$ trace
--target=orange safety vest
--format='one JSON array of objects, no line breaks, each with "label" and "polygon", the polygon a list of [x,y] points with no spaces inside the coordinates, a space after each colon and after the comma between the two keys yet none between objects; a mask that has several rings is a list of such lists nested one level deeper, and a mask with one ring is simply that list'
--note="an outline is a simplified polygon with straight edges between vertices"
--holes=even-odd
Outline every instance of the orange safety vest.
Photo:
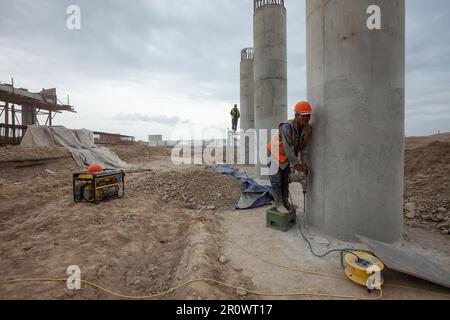
[{"label": "orange safety vest", "polygon": [[[280,123],[279,126],[279,131],[280,131],[279,135],[274,137],[268,147],[270,154],[277,158],[280,164],[285,164],[288,160],[285,151],[281,136],[281,131],[283,126],[287,124],[291,125],[291,135],[292,141],[296,144],[298,136],[297,135],[296,130],[294,130],[294,119],[289,121]],[[303,137],[301,142],[299,148],[298,147],[299,152],[303,149],[310,137],[312,129],[311,125],[308,123],[303,130]],[[297,146],[296,147],[297,150]]]}]

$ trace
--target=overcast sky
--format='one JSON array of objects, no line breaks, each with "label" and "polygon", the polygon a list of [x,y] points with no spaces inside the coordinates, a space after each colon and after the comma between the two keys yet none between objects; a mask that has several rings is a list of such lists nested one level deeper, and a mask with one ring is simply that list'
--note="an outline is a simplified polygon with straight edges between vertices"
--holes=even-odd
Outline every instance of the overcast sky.
[{"label": "overcast sky", "polygon": [[[145,141],[148,134],[164,134],[165,139],[176,139],[189,133],[195,128],[197,138],[202,131],[225,131],[230,125],[229,110],[234,103],[239,103],[239,66],[241,49],[252,45],[253,0],[135,0],[126,2],[122,0],[95,1],[59,0],[0,0],[0,82],[9,82],[13,76],[17,86],[39,91],[43,88],[57,87],[59,99],[65,102],[67,93],[79,113],[59,115],[55,122],[71,128],[81,128],[132,135]],[[407,0],[407,24],[406,125],[407,135],[427,135],[438,132],[450,132],[450,2],[446,0]],[[288,16],[288,77],[289,105],[306,98],[305,25],[305,0],[286,0]],[[66,28],[66,8],[74,3],[81,8],[81,30],[71,31]]]}]

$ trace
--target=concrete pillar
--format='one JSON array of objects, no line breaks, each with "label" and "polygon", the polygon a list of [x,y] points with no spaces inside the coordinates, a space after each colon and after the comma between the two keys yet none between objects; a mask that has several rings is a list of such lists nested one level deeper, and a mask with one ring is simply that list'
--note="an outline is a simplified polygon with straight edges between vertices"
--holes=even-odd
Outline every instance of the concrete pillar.
[{"label": "concrete pillar", "polygon": [[[269,130],[268,141],[270,138],[270,130],[274,129],[278,129],[278,124],[287,119],[287,39],[286,10],[284,4],[284,0],[254,0],[254,5],[255,9],[254,14],[254,85],[255,97],[254,95],[255,115],[255,130],[265,129]],[[257,175],[259,175],[261,165],[266,165],[258,161],[257,170]]]},{"label": "concrete pillar", "polygon": [[[345,240],[353,240],[357,234],[386,242],[393,242],[401,238],[403,226],[404,155],[405,73],[405,0],[306,0],[307,26],[307,58],[308,98],[315,109],[312,122],[314,129],[311,144],[311,160],[312,172],[307,200],[307,222],[309,226]],[[377,11],[372,5],[376,5],[380,9],[381,29],[369,29],[367,25],[376,26],[372,14]]]},{"label": "concrete pillar", "polygon": [[21,113],[22,123],[23,126],[34,125],[36,124],[36,108],[30,105],[22,105]]},{"label": "concrete pillar", "polygon": [[253,48],[247,48],[242,50],[241,54],[240,71],[240,103],[241,113],[240,126],[242,130],[247,130],[255,128],[254,112],[254,53]]}]

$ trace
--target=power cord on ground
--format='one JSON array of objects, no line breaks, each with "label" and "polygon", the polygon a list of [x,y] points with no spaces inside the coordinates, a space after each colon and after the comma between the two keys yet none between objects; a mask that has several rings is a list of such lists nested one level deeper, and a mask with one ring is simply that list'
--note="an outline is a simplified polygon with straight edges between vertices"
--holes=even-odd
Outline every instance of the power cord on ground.
[{"label": "power cord on ground", "polygon": [[[311,253],[318,258],[322,258],[334,252],[340,252],[340,259],[342,268],[345,268],[344,261],[344,253],[348,253],[352,254],[357,257],[357,261],[360,261],[360,257],[354,252],[362,252],[370,254],[374,254],[370,251],[359,249],[343,248],[345,249],[333,249],[323,254],[318,254],[314,252],[311,242],[307,238],[304,234],[300,221],[296,213],[296,219],[301,236],[308,245]],[[445,298],[450,298],[450,295],[437,293],[432,291],[424,290],[401,285],[393,284],[384,284],[385,287],[397,288],[402,289],[412,290],[425,293],[436,296],[447,297]],[[306,206],[306,191],[303,192],[304,198],[304,204],[303,202],[304,210],[304,214],[306,214],[305,208]],[[291,193],[289,192],[290,203],[292,208],[295,208],[293,201]],[[343,280],[349,280],[346,278],[342,278],[334,277],[332,278]]]},{"label": "power cord on ground", "polygon": [[[353,300],[379,300],[383,298],[383,293],[381,289],[379,296],[373,298],[371,297],[364,297],[341,295],[324,293],[302,292],[280,292],[276,293],[255,291],[233,285],[220,281],[208,278],[199,278],[197,279],[189,280],[177,286],[162,292],[151,295],[143,296],[128,295],[116,292],[99,285],[93,282],[81,279],[81,283],[91,286],[118,298],[138,300],[153,299],[168,295],[179,289],[194,283],[202,282],[216,284],[228,288],[245,291],[244,292],[258,296],[279,297],[287,297],[298,296],[324,298],[344,299]],[[302,273],[307,274],[324,277],[338,279],[342,280],[342,278],[337,277],[323,273],[305,270],[295,267],[284,266],[284,265],[271,262],[255,255],[237,243],[231,240],[227,240],[238,247],[245,252],[263,262],[276,266],[281,267]],[[42,278],[31,278],[29,279],[19,279],[0,281],[0,285],[19,283],[42,282],[66,282],[68,279]],[[210,227],[205,217],[203,215],[202,223],[204,223],[211,233],[216,233]]]},{"label": "power cord on ground", "polygon": [[[332,253],[337,252],[341,253],[341,266],[344,267],[343,256],[344,253],[348,253],[354,255],[357,259],[358,262],[360,259],[360,257],[354,252],[363,252],[370,253],[369,251],[363,250],[347,248],[339,249],[334,249],[330,250],[323,254],[319,254],[315,252],[314,251],[311,243],[304,234],[302,228],[300,221],[297,214],[296,213],[296,218],[299,230],[301,235],[303,239],[308,245],[311,253],[315,256],[319,258],[323,258],[327,256]],[[294,208],[294,205],[291,193],[289,192],[290,203],[292,208]],[[305,208],[305,204],[304,202],[304,206]]]},{"label": "power cord on ground", "polygon": [[[261,296],[278,297],[301,296],[341,299],[356,300],[380,300],[383,296],[382,290],[380,290],[380,295],[375,298],[369,298],[341,295],[316,293],[304,292],[289,292],[279,293],[263,292],[251,290],[241,287],[236,286],[220,281],[208,278],[199,278],[197,279],[189,280],[177,286],[162,292],[151,295],[142,296],[128,295],[116,292],[99,285],[93,282],[85,280],[81,280],[81,283],[85,284],[98,289],[113,296],[120,298],[134,300],[144,300],[153,299],[170,294],[179,289],[194,283],[202,282],[205,283],[211,283],[222,286],[227,288],[245,291],[246,293]],[[17,283],[46,282],[66,282],[68,279],[44,278],[33,278],[31,279],[20,279],[0,281],[0,285]]]},{"label": "power cord on ground", "polygon": [[[240,249],[247,254],[264,263],[274,266],[278,267],[295,272],[321,277],[329,278],[342,281],[349,282],[348,278],[344,277],[334,276],[329,274],[313,271],[306,270],[295,266],[291,266],[278,263],[269,260],[261,257],[253,253],[247,249],[236,242],[230,239],[226,239],[227,242],[229,242]],[[385,287],[397,288],[402,289],[416,291],[424,293],[435,296],[443,297],[449,299],[450,299],[450,295],[435,292],[396,284],[384,284]],[[210,231],[211,233],[215,233],[208,225],[206,217],[202,216],[202,221]]]},{"label": "power cord on ground", "polygon": [[[256,291],[233,285],[220,281],[208,278],[199,278],[187,281],[179,285],[162,292],[151,295],[141,296],[124,294],[108,289],[93,282],[81,279],[82,283],[97,289],[116,297],[125,299],[140,300],[153,299],[165,296],[191,284],[200,282],[216,284],[227,288],[239,290],[258,296],[279,297],[302,296],[306,297],[329,298],[355,300],[381,300],[383,297],[383,292],[380,288],[380,295],[372,298],[330,294],[326,293],[296,292],[273,293]],[[318,272],[305,270],[300,268],[276,263],[258,256],[232,240],[228,239],[226,240],[250,255],[264,263],[290,270],[296,272],[340,280],[348,281],[349,279]],[[32,278],[28,279],[19,279],[0,281],[0,285],[4,285],[17,283],[50,282],[67,282],[67,279],[45,278]],[[423,290],[400,285],[384,285],[387,287],[397,288],[417,291],[440,297],[450,298],[450,295],[442,294],[426,290]],[[210,227],[205,216],[202,221],[211,232],[215,233]]]}]

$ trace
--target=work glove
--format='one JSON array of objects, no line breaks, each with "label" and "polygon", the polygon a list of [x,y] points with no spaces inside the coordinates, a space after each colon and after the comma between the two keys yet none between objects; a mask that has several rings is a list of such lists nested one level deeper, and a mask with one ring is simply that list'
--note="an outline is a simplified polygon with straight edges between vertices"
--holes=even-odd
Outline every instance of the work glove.
[{"label": "work glove", "polygon": [[309,167],[306,165],[303,164],[299,164],[295,166],[295,169],[300,172],[306,175],[309,175],[310,171]]},{"label": "work glove", "polygon": [[303,165],[303,170],[304,168],[303,172],[306,176],[309,175],[310,171],[310,169],[307,165]]},{"label": "work glove", "polygon": [[302,164],[298,164],[294,167],[295,169],[295,170],[301,173],[303,173],[303,171],[304,169]]}]

